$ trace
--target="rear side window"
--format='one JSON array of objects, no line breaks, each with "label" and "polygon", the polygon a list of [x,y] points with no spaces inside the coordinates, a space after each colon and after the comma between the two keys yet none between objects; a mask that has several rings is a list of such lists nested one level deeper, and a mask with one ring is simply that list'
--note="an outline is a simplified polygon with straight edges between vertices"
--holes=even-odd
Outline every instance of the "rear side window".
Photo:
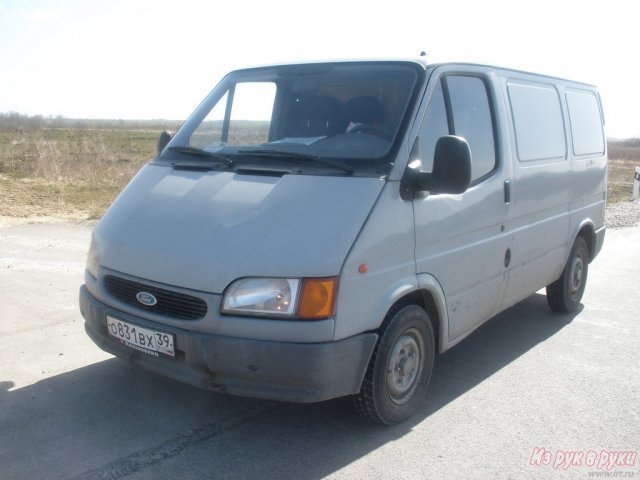
[{"label": "rear side window", "polygon": [[572,136],[573,149],[574,155],[600,154],[604,153],[604,138],[599,103],[595,93],[591,91],[567,89],[566,95]]},{"label": "rear side window", "polygon": [[548,159],[564,159],[566,155],[566,146],[564,130],[564,125],[558,92],[552,85],[540,84],[508,83],[508,92],[515,133],[518,158],[522,161],[530,161]]}]

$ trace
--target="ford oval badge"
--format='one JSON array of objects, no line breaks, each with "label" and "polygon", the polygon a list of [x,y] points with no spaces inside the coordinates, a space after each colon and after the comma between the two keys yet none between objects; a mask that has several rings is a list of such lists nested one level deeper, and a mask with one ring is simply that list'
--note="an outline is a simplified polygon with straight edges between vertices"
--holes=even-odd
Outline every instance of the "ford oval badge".
[{"label": "ford oval badge", "polygon": [[146,306],[153,306],[157,304],[157,300],[155,296],[150,293],[142,291],[142,292],[137,293],[136,297],[138,301],[142,304]]}]

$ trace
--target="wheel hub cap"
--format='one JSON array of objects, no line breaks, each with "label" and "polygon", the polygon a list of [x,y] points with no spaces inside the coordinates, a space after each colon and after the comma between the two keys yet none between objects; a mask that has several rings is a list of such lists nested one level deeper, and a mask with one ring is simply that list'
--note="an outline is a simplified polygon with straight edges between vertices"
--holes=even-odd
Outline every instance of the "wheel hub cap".
[{"label": "wheel hub cap", "polygon": [[415,386],[416,380],[418,376],[420,364],[420,349],[415,339],[410,334],[404,334],[398,338],[390,357],[387,372],[387,387],[394,401],[400,401],[409,394]]},{"label": "wheel hub cap", "polygon": [[583,263],[581,258],[578,256],[573,259],[571,271],[572,273],[570,277],[571,279],[571,284],[570,286],[572,295],[576,294],[579,290],[581,286],[583,277]]}]

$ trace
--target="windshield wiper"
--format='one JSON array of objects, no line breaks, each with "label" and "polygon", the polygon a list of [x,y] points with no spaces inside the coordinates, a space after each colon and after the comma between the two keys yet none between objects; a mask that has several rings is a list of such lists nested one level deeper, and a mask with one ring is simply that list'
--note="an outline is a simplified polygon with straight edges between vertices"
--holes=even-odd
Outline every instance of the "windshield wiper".
[{"label": "windshield wiper", "polygon": [[[224,165],[229,168],[233,167],[234,163],[231,159],[225,156],[218,153],[212,152],[197,148],[188,146],[176,146],[172,147],[169,147],[168,150],[179,153],[185,154],[202,158],[212,159],[216,160]],[[175,164],[175,166],[179,166],[179,164]]]},{"label": "windshield wiper", "polygon": [[321,164],[339,169],[351,174],[354,172],[354,168],[350,165],[339,161],[325,158],[314,155],[283,150],[271,149],[242,149],[237,152],[245,155],[258,156],[288,160],[307,160],[314,161]]}]

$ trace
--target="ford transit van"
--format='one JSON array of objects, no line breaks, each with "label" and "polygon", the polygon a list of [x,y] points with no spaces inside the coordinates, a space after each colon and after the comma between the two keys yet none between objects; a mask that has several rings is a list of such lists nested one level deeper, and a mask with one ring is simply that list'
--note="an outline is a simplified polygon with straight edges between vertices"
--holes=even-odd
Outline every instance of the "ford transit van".
[{"label": "ford transit van", "polygon": [[600,98],[595,86],[525,72],[472,64],[428,64],[418,61],[351,61],[272,66],[234,71],[223,78],[172,138],[165,134],[157,156],[135,176],[94,228],[79,304],[88,334],[99,347],[132,363],[174,379],[217,392],[293,402],[313,402],[351,395],[358,411],[371,420],[391,424],[407,419],[423,404],[436,354],[454,346],[493,316],[545,287],[550,310],[569,313],[580,305],[589,265],[603,246],[606,187],[606,147]]}]

